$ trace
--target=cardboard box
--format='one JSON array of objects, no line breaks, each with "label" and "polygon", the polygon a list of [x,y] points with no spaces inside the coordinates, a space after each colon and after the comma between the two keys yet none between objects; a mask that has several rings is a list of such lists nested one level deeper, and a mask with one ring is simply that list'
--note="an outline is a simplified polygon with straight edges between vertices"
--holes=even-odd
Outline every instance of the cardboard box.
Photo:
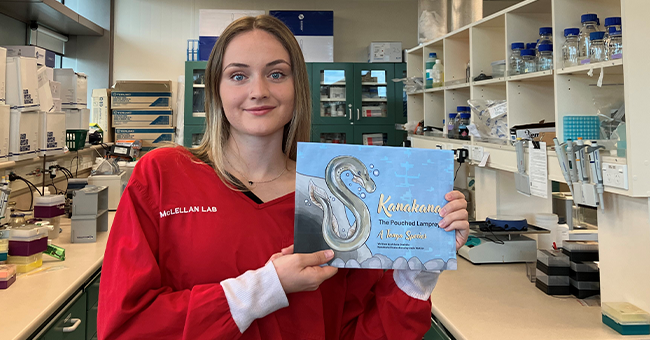
[{"label": "cardboard box", "polygon": [[36,58],[37,64],[53,68],[55,67],[55,53],[47,50],[43,48],[35,46],[4,46],[7,50],[7,57],[17,57],[21,56],[26,57]]},{"label": "cardboard box", "polygon": [[38,152],[39,156],[50,156],[64,153],[65,140],[66,136],[66,116],[64,112],[49,112],[39,111],[39,121]]},{"label": "cardboard box", "polygon": [[115,128],[115,139],[134,140],[142,140],[142,150],[147,151],[162,145],[166,142],[174,142],[175,130],[174,128],[131,128],[125,129]]},{"label": "cardboard box", "polygon": [[116,110],[145,109],[159,109],[161,110],[172,109],[171,105],[172,85],[170,80],[165,81],[117,81],[111,92],[111,109]]},{"label": "cardboard box", "polygon": [[524,140],[529,140],[546,142],[548,146],[549,145],[553,144],[553,140],[556,136],[555,127],[554,121],[549,123],[541,123],[529,124],[517,125],[510,128],[511,140],[515,141],[517,138],[521,138]]},{"label": "cardboard box", "polygon": [[6,104],[6,91],[5,87],[6,77],[6,56],[7,52],[5,48],[0,47],[0,105],[2,105]]},{"label": "cardboard box", "polygon": [[38,91],[38,83],[36,59],[27,57],[7,57],[6,70],[6,103],[11,106],[11,110],[16,110],[21,112],[30,111],[40,111],[40,105]]},{"label": "cardboard box", "polygon": [[9,161],[9,151],[10,117],[10,108],[8,105],[4,105],[0,104],[0,163]]},{"label": "cardboard box", "polygon": [[54,81],[54,69],[50,67],[47,67],[42,65],[38,65],[38,71],[41,72],[45,72],[45,74],[48,80],[50,81]]},{"label": "cardboard box", "polygon": [[292,32],[300,46],[306,62],[333,62],[333,11],[269,11],[269,14],[283,21]]},{"label": "cardboard box", "polygon": [[37,70],[38,88],[38,92],[41,111],[50,112],[54,111],[54,105],[52,95],[52,90],[50,86],[50,82],[47,77],[46,67],[43,67]]},{"label": "cardboard box", "polygon": [[114,128],[141,127],[173,127],[173,112],[170,110],[159,111],[143,110],[112,110],[112,123]]},{"label": "cardboard box", "polygon": [[369,45],[368,52],[368,62],[371,63],[399,63],[403,62],[402,42],[373,42]]},{"label": "cardboard box", "polygon": [[90,118],[90,109],[62,109],[66,117],[66,129],[82,129],[89,130]]},{"label": "cardboard box", "polygon": [[87,76],[82,73],[75,73],[73,69],[68,68],[66,69],[54,69],[54,80],[61,83],[61,91],[60,98],[62,101],[62,107],[65,109],[82,109],[87,107]]},{"label": "cardboard box", "polygon": [[15,161],[34,158],[37,156],[38,146],[39,111],[29,111],[23,112],[16,110],[10,110],[10,124],[9,155],[10,161]]},{"label": "cardboard box", "polygon": [[98,124],[103,131],[103,138],[104,142],[110,142],[113,140],[111,111],[110,102],[111,89],[93,89],[92,95],[91,114],[90,122]]}]

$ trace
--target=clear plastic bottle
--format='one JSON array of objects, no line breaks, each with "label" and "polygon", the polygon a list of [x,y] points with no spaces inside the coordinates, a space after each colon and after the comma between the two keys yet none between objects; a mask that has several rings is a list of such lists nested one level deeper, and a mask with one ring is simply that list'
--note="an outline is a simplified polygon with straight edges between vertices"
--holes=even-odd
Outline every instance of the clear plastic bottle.
[{"label": "clear plastic bottle", "polygon": [[437,57],[437,54],[432,52],[433,53],[429,53],[429,56],[425,63],[425,70],[426,74],[425,76],[426,82],[425,87],[428,88],[432,88],[433,79],[432,74],[432,70],[434,65],[435,65]]},{"label": "clear plastic bottle", "polygon": [[535,51],[526,49],[521,51],[521,57],[523,60],[523,67],[522,74],[526,73],[530,73],[537,72],[537,59],[536,61]]},{"label": "clear plastic bottle", "polygon": [[553,44],[544,44],[539,46],[539,51],[538,63],[537,71],[553,70]]},{"label": "clear plastic bottle", "polygon": [[457,130],[456,129],[457,113],[449,113],[449,117],[447,125],[448,134],[448,138],[457,138],[456,134]]},{"label": "clear plastic bottle", "polygon": [[444,68],[442,63],[440,59],[436,59],[434,64],[431,70],[432,83],[432,87],[438,87],[443,86],[444,82]]},{"label": "clear plastic bottle", "polygon": [[522,42],[511,43],[511,53],[509,61],[509,75],[517,75],[523,73],[523,60],[520,53],[525,47],[525,44]]},{"label": "clear plastic bottle", "polygon": [[552,35],[552,28],[550,27],[541,27],[539,30],[539,40],[538,38],[536,49],[537,49],[536,54],[538,58],[539,56],[539,50],[540,46],[544,45],[553,44]]},{"label": "clear plastic bottle", "polygon": [[581,22],[583,27],[581,28],[579,38],[579,51],[580,49],[579,61],[589,59],[590,48],[591,42],[590,38],[590,34],[598,31],[599,21],[597,14],[583,14],[581,17]]},{"label": "clear plastic bottle", "polygon": [[607,54],[608,55],[610,55],[609,50],[609,46],[611,37],[610,32],[609,34],[611,28],[614,28],[614,31],[619,30],[620,32],[622,26],[621,17],[608,17],[607,19],[606,17],[604,24],[605,28],[605,32],[604,41]]},{"label": "clear plastic bottle", "polygon": [[579,64],[579,40],[580,28],[568,28],[564,30],[565,42],[562,48],[563,59],[563,63],[564,67],[568,67],[575,66]]},{"label": "clear plastic bottle", "polygon": [[622,58],[623,51],[622,32],[614,27],[610,27],[610,42],[608,50],[609,52],[609,59],[611,60],[618,59]]},{"label": "clear plastic bottle", "polygon": [[592,32],[590,35],[591,44],[590,42],[590,51],[589,58],[591,63],[597,62],[606,61],[608,58],[605,47],[604,40],[604,32]]},{"label": "clear plastic bottle", "polygon": [[462,140],[468,140],[470,139],[469,130],[467,127],[470,123],[471,114],[469,113],[461,113],[459,114],[460,118],[458,120],[458,138]]}]

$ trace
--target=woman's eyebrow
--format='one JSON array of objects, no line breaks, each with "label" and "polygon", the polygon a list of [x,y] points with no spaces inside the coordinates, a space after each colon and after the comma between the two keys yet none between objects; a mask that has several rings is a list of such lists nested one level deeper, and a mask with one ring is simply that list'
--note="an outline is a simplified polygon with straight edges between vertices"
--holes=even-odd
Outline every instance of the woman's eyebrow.
[{"label": "woman's eyebrow", "polygon": [[249,68],[249,65],[241,63],[230,63],[232,64],[228,64],[224,69],[224,70],[230,67]]},{"label": "woman's eyebrow", "polygon": [[292,65],[288,62],[282,59],[278,59],[278,60],[273,61],[266,64],[267,67],[269,67],[277,65],[283,63],[289,65],[287,66],[291,66]]}]

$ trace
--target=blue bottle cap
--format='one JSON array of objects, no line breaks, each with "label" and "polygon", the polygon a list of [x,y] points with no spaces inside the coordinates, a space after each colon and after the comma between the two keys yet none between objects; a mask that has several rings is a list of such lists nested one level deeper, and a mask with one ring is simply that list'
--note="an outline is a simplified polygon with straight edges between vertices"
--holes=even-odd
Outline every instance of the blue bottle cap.
[{"label": "blue bottle cap", "polygon": [[526,45],[526,49],[536,49],[537,45],[536,41],[531,43],[527,43]]},{"label": "blue bottle cap", "polygon": [[469,119],[471,118],[471,114],[469,113],[461,113],[460,116],[461,119]]},{"label": "blue bottle cap", "polygon": [[621,17],[610,17],[605,19],[605,26],[621,25]]},{"label": "blue bottle cap", "polygon": [[609,34],[612,35],[621,35],[622,33],[622,31],[621,30],[616,28],[617,27],[609,27]]},{"label": "blue bottle cap", "polygon": [[457,113],[449,113],[450,120],[451,119],[455,119],[457,117]]},{"label": "blue bottle cap", "polygon": [[604,38],[605,32],[599,31],[598,32],[594,32],[590,33],[590,40],[601,40]]},{"label": "blue bottle cap", "polygon": [[566,28],[564,31],[564,36],[566,37],[570,35],[573,35],[578,36],[580,32],[580,29],[578,28]]},{"label": "blue bottle cap", "polygon": [[597,14],[584,14],[582,15],[581,16],[581,23],[590,22],[594,22],[594,21],[599,23],[599,20]]},{"label": "blue bottle cap", "polygon": [[552,27],[541,27],[539,30],[539,35],[547,35],[552,34]]},{"label": "blue bottle cap", "polygon": [[437,58],[437,53],[432,52],[430,53],[429,54],[429,58]]},{"label": "blue bottle cap", "polygon": [[525,49],[521,51],[521,55],[524,56],[533,56],[535,55],[535,51],[530,49]]},{"label": "blue bottle cap", "polygon": [[470,107],[466,106],[457,106],[457,112],[466,112],[470,111]]},{"label": "blue bottle cap", "polygon": [[516,42],[511,44],[511,49],[525,49],[525,44],[522,42]]},{"label": "blue bottle cap", "polygon": [[543,44],[538,47],[540,48],[538,48],[540,52],[545,51],[553,51],[553,44]]}]

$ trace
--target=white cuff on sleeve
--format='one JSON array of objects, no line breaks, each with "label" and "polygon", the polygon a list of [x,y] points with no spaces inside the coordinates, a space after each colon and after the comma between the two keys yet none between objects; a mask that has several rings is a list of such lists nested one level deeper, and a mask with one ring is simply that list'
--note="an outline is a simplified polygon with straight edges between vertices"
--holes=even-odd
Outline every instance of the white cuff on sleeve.
[{"label": "white cuff on sleeve", "polygon": [[277,310],[289,305],[287,297],[282,287],[278,275],[271,260],[265,266],[257,270],[248,271],[236,278],[225,280],[221,282],[230,310],[231,314],[241,333],[245,331],[255,319],[261,318]]},{"label": "white cuff on sleeve", "polygon": [[430,272],[426,271],[408,270],[394,270],[393,277],[396,284],[404,293],[413,298],[425,301],[429,299],[434,288],[435,288],[440,272],[436,271]]}]

